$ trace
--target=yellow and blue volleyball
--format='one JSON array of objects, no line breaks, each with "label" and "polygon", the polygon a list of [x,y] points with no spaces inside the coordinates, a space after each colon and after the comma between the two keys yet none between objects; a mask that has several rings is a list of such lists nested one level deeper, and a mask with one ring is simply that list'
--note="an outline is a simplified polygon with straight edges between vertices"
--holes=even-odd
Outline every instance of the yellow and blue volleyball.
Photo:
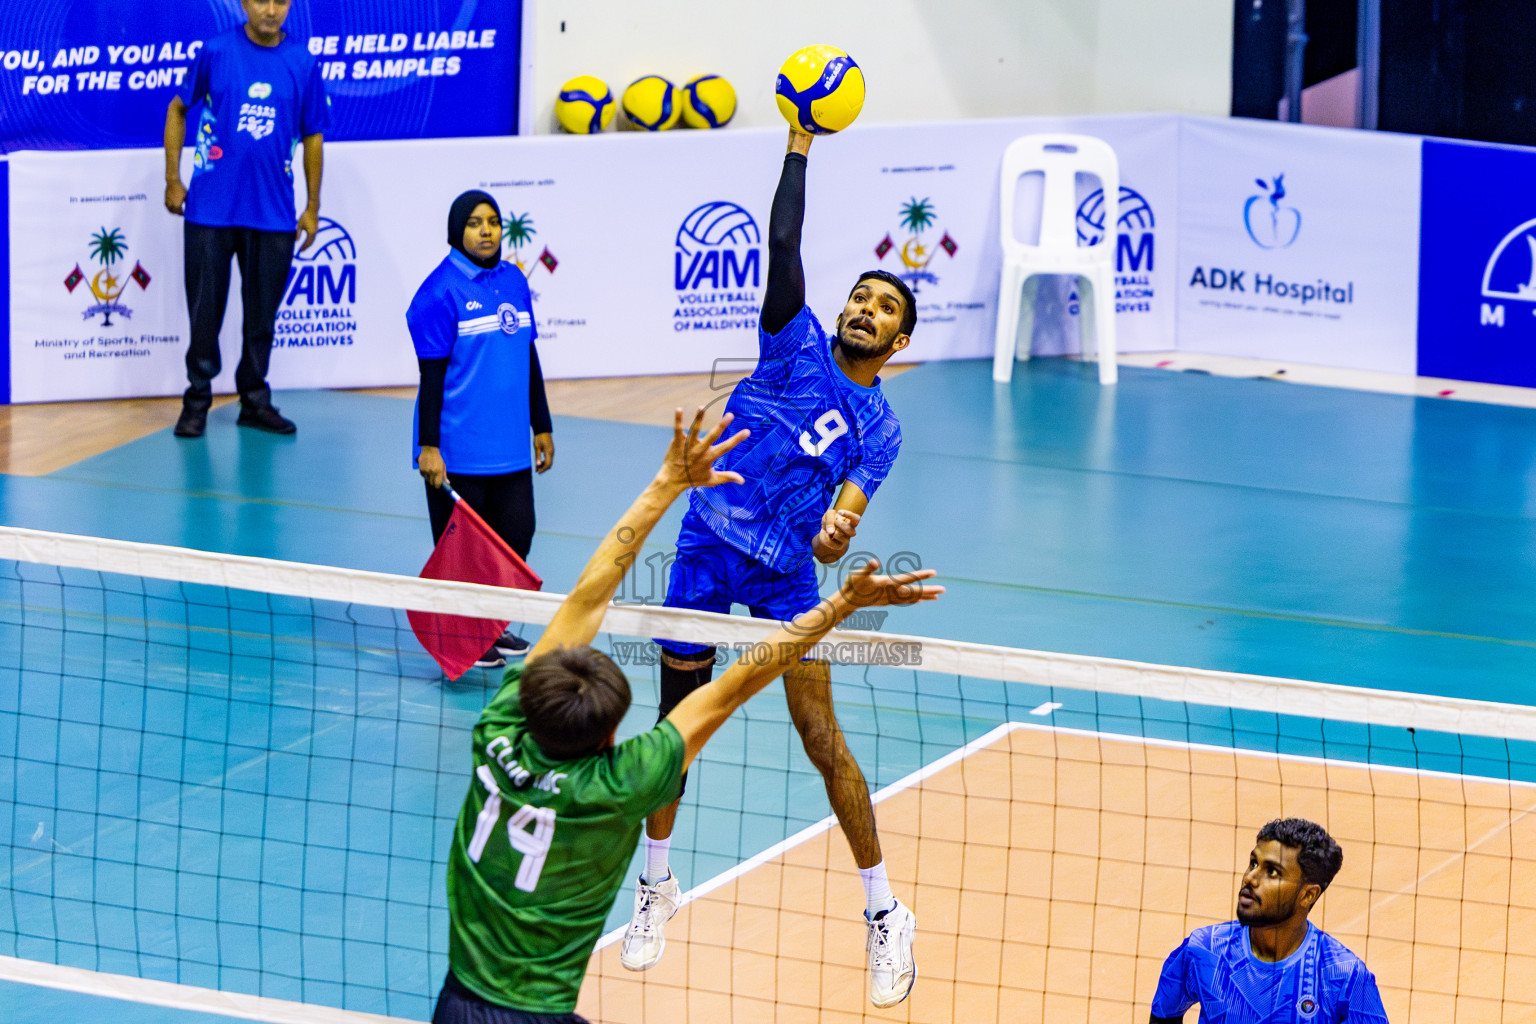
[{"label": "yellow and blue volleyball", "polygon": [[682,114],[682,106],[675,87],[666,79],[656,75],[649,75],[636,80],[626,88],[621,101],[626,117],[637,127],[652,131],[671,129],[677,124]]},{"label": "yellow and blue volleyball", "polygon": [[865,98],[865,84],[861,69],[847,53],[835,47],[824,45],[813,45],[798,50],[785,61],[777,78],[776,101],[781,112],[792,127],[810,134],[830,134],[847,128],[859,114]]},{"label": "yellow and blue volleyball", "polygon": [[734,115],[737,101],[735,92],[730,83],[717,75],[707,74],[692,79],[682,87],[682,118],[690,128],[719,128],[728,123]]},{"label": "yellow and blue volleyball", "polygon": [[611,92],[605,82],[593,76],[579,76],[566,82],[561,88],[555,104],[556,119],[565,131],[575,134],[595,134],[607,128],[615,116],[615,106]]}]

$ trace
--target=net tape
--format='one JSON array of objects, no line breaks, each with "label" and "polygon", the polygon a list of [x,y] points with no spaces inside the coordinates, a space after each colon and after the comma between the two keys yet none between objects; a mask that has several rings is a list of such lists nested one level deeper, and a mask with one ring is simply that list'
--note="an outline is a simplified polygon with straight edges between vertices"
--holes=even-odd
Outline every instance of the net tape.
[{"label": "net tape", "polygon": [[[849,629],[838,631],[839,651],[856,664],[860,650],[901,645],[920,649],[918,670],[1217,707],[1237,706],[1252,711],[1536,742],[1536,708],[1496,702],[1378,690],[1350,686],[1007,647],[964,641]],[[263,558],[0,526],[0,559],[305,598],[547,625],[564,599],[563,594],[524,591]],[[776,623],[740,616],[643,605],[613,604],[605,614],[602,630],[637,636],[664,636],[691,643],[743,645],[764,642],[778,628]]]}]

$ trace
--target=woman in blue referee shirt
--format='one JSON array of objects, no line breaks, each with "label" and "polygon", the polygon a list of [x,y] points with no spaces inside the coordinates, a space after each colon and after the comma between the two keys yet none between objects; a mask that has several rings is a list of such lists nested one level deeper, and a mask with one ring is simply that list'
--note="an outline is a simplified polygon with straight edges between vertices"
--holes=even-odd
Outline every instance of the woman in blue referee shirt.
[{"label": "woman in blue referee shirt", "polygon": [[[425,481],[434,542],[441,536],[453,511],[453,500],[443,488],[445,481],[523,558],[527,557],[535,527],[531,472],[547,472],[554,460],[552,426],[535,341],[537,335],[526,276],[515,264],[500,259],[502,224],[499,208],[491,195],[472,189],[455,198],[448,216],[449,253],[421,285],[407,310],[407,321],[419,362],[421,379],[415,427],[415,464]],[[509,632],[476,664],[492,668],[526,653],[527,643]]]}]

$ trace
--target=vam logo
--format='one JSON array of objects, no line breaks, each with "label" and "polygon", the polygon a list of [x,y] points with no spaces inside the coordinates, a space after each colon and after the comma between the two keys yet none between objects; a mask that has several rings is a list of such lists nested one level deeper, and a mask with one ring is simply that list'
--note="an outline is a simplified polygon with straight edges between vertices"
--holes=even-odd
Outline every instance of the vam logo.
[{"label": "vam logo", "polygon": [[[1489,299],[1536,303],[1536,218],[1522,223],[1505,235],[1492,252],[1485,265],[1481,287],[1482,298]],[[1502,302],[1493,303],[1485,302],[1481,305],[1480,324],[1503,327],[1505,323],[1505,308]]]},{"label": "vam logo", "polygon": [[739,205],[723,200],[700,205],[686,216],[676,236],[674,259],[674,280],[676,290],[680,292],[704,289],[758,288],[761,281],[760,231],[751,214]]},{"label": "vam logo", "polygon": [[[1117,219],[1116,272],[1120,274],[1153,271],[1155,257],[1155,216],[1147,199],[1135,190],[1120,186]],[[1079,245],[1086,246],[1097,244],[1103,239],[1105,231],[1105,216],[1103,191],[1100,187],[1083,200],[1076,213],[1076,228]]]},{"label": "vam logo", "polygon": [[[1115,248],[1115,287],[1116,309],[1119,313],[1152,312],[1155,293],[1151,277],[1155,264],[1155,216],[1149,201],[1137,191],[1122,185],[1119,191]],[[1104,239],[1107,228],[1103,189],[1095,190],[1084,199],[1076,212],[1076,231],[1079,244],[1085,246],[1100,244]],[[1079,297],[1074,289],[1068,300],[1068,311],[1075,314],[1079,313]]]},{"label": "vam logo", "polygon": [[255,82],[248,88],[248,96],[253,99],[266,99],[271,95],[272,87],[269,83],[261,82]]},{"label": "vam logo", "polygon": [[274,344],[290,347],[351,346],[358,327],[351,306],[357,301],[357,246],[347,230],[336,220],[321,217],[314,243],[308,250],[295,252],[283,303],[278,312]]},{"label": "vam logo", "polygon": [[1272,184],[1262,179],[1254,179],[1261,192],[1246,199],[1243,211],[1245,227],[1250,238],[1255,244],[1264,249],[1287,248],[1296,241],[1301,225],[1301,214],[1296,208],[1281,204],[1287,194],[1283,182],[1284,174],[1272,178]]},{"label": "vam logo", "polygon": [[284,304],[291,307],[301,300],[307,305],[356,302],[356,245],[347,230],[335,220],[322,217],[319,221],[314,243],[308,250],[295,252]]}]

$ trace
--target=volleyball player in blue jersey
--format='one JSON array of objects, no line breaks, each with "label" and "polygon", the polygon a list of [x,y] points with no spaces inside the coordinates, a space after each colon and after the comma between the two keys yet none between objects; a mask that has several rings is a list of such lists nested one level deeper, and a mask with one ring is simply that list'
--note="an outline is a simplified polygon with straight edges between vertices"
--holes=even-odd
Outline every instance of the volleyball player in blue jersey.
[{"label": "volleyball player in blue jersey", "polygon": [[[723,459],[720,468],[740,473],[746,483],[692,490],[666,595],[666,606],[722,612],[743,603],[754,616],[787,622],[819,602],[816,562],[834,563],[844,556],[868,502],[891,468],[901,443],[899,424],[881,392],[878,372],[891,356],[907,347],[916,319],[914,297],[902,280],[883,270],[860,275],[829,338],[805,302],[805,280],[799,252],[809,136],[792,130],[770,220],[768,278],[760,320],[760,357],[755,371],[737,385],[725,408],[752,436]],[[882,857],[867,785],[833,714],[829,663],[808,659],[783,677],[790,713],[810,759],[822,774],[830,802],[849,842],[866,890],[870,1000],[887,1007],[907,998],[915,976],[912,948],[915,925],[912,913],[892,895]],[[646,865],[638,884],[635,912],[621,947],[621,962],[631,970],[645,970],[659,961],[664,947],[664,927],[677,908],[680,892],[667,863],[676,802],[647,819]],[[689,693],[711,681],[715,649],[662,639],[661,713],[663,717]]]},{"label": "volleyball player in blue jersey", "polygon": [[1166,959],[1151,1007],[1151,1024],[1179,1022],[1190,1007],[1199,1002],[1201,1024],[1388,1024],[1374,976],[1354,953],[1308,921],[1308,915],[1342,865],[1343,851],[1321,826],[1307,820],[1292,818],[1271,821],[1260,830],[1238,893],[1237,920],[1197,929]]}]

